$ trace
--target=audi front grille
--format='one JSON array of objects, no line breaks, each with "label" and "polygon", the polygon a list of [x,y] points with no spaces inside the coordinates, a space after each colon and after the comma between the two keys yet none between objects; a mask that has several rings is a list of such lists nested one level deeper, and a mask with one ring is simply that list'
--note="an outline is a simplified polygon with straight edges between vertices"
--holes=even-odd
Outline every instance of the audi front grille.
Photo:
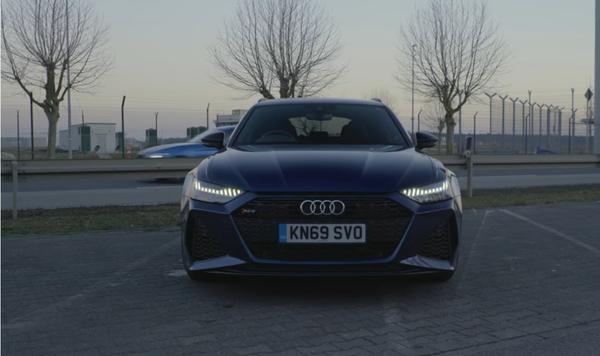
[{"label": "audi front grille", "polygon": [[[254,256],[263,259],[291,261],[349,261],[379,259],[390,256],[401,241],[413,213],[391,199],[380,197],[305,196],[301,197],[260,197],[249,202],[236,210],[233,215],[235,223],[244,241]],[[320,224],[333,223],[337,224],[366,223],[367,235],[366,243],[337,245],[283,244],[278,243],[278,224],[301,224],[303,223]],[[344,212],[337,216],[333,214],[305,215],[300,210],[300,206],[305,200],[326,201],[341,201],[345,206]]]}]

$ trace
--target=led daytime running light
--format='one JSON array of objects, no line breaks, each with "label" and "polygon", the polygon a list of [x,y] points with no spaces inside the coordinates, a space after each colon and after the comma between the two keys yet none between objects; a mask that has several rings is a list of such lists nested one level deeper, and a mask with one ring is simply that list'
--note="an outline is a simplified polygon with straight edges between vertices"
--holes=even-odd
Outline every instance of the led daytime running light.
[{"label": "led daytime running light", "polygon": [[412,198],[420,197],[426,195],[430,195],[444,192],[444,191],[448,190],[449,186],[448,180],[444,180],[442,183],[437,186],[430,187],[424,188],[413,188],[405,189],[401,192],[407,197]]},{"label": "led daytime running light", "polygon": [[215,195],[234,198],[242,194],[241,190],[233,188],[213,188],[203,185],[201,181],[195,179],[194,183],[194,187],[197,191]]}]

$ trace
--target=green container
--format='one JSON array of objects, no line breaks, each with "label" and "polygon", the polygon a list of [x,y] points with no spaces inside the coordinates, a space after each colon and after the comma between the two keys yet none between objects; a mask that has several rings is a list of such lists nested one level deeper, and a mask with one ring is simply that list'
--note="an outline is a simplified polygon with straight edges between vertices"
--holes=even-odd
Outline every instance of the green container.
[{"label": "green container", "polygon": [[188,139],[194,138],[196,136],[202,133],[207,130],[207,128],[202,126],[197,126],[199,127],[188,127],[186,130],[186,135]]},{"label": "green container", "polygon": [[91,130],[89,126],[80,126],[79,128],[79,132],[81,139],[81,151],[84,152],[90,152],[91,148]]},{"label": "green container", "polygon": [[147,146],[156,146],[158,141],[157,140],[157,133],[155,129],[146,129],[145,133],[146,135],[146,139],[145,141]]}]

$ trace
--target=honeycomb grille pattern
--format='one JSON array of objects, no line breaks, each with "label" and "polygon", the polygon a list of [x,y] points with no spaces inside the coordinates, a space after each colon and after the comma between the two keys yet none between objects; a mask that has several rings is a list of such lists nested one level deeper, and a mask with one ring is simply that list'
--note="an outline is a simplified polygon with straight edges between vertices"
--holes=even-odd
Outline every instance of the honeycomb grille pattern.
[{"label": "honeycomb grille pattern", "polygon": [[[254,256],[261,258],[294,261],[347,260],[360,260],[384,258],[390,256],[400,241],[411,218],[411,212],[395,202],[386,198],[323,196],[318,197],[278,198],[260,198],[252,201],[238,209],[234,214],[234,219],[238,230]],[[366,223],[366,243],[360,244],[328,245],[324,244],[308,245],[299,245],[279,244],[278,239],[278,225],[285,223],[309,223],[314,224],[343,223]],[[301,213],[299,207],[302,201],[307,199],[334,200],[342,200],[346,206],[345,212],[339,216],[306,216]]]},{"label": "honeycomb grille pattern", "polygon": [[450,238],[450,223],[445,223],[436,226],[433,232],[424,242],[418,251],[418,255],[443,260],[449,260],[451,256],[451,252],[452,248]]},{"label": "honeycomb grille pattern", "polygon": [[203,260],[220,257],[226,255],[226,253],[219,242],[215,238],[210,236],[206,226],[198,216],[192,216],[191,225],[194,227],[189,231],[190,249],[193,260]]}]

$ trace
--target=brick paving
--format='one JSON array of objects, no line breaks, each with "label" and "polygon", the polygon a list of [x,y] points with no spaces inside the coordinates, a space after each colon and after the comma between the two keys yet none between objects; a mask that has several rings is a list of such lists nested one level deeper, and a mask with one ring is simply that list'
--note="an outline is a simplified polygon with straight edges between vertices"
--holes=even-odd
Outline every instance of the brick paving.
[{"label": "brick paving", "polygon": [[214,355],[451,355],[588,354],[600,348],[600,202],[467,211],[465,216],[461,268],[451,281],[440,284],[412,279],[387,279],[263,280],[230,279],[208,283],[191,282],[180,270],[178,231],[95,233],[65,236],[2,236],[1,344],[3,355],[209,354]]}]

